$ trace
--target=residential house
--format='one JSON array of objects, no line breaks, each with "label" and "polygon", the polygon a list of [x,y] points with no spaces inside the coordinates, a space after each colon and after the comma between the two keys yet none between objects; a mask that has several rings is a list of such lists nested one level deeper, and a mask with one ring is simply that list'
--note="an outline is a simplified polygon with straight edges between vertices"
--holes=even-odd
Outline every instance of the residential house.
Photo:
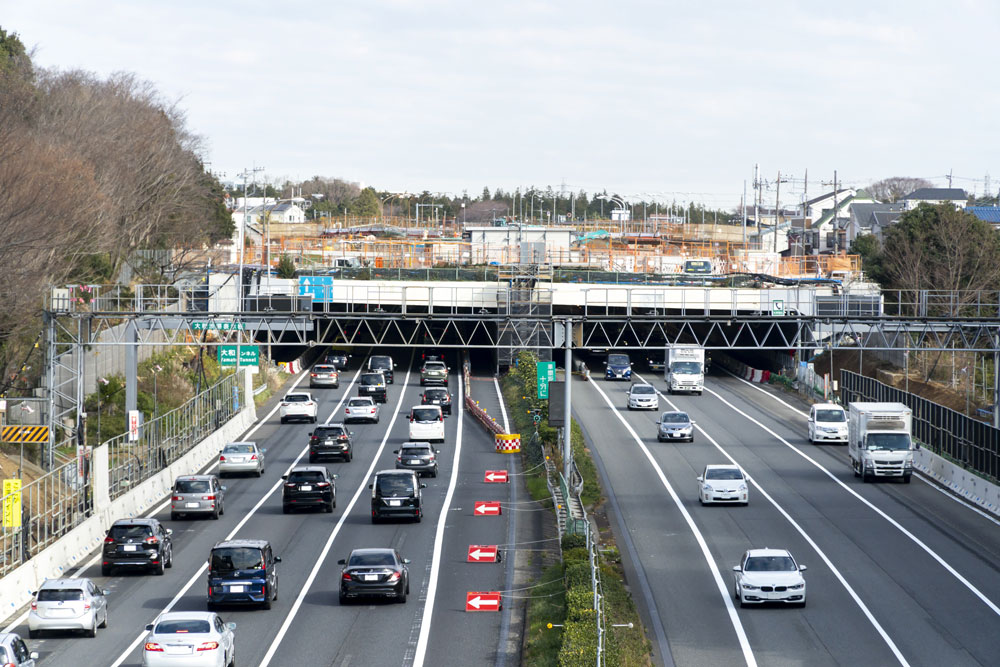
[{"label": "residential house", "polygon": [[854,202],[850,209],[850,216],[848,226],[850,243],[860,235],[872,234],[881,240],[883,231],[888,225],[895,223],[904,211],[904,204],[900,202],[888,203],[866,202]]},{"label": "residential house", "polygon": [[974,215],[981,220],[990,223],[995,229],[1000,230],[1000,206],[970,206],[965,208],[965,211]]},{"label": "residential house", "polygon": [[839,207],[839,204],[849,197],[853,197],[857,194],[856,190],[852,188],[842,188],[818,196],[812,199],[805,201],[802,205],[802,216],[809,220],[816,221],[822,216],[823,212],[833,209],[836,202]]},{"label": "residential house", "polygon": [[905,210],[911,210],[921,203],[927,203],[932,205],[936,205],[944,203],[949,203],[958,208],[964,208],[968,202],[968,197],[965,191],[959,188],[920,188],[902,198]]},{"label": "residential house", "polygon": [[840,200],[839,193],[835,205],[832,196],[830,200],[830,207],[824,210],[820,216],[812,221],[810,228],[810,237],[806,241],[811,248],[811,254],[823,254],[839,252],[847,250],[860,231],[860,227],[854,224],[855,218],[852,214],[854,207],[862,205],[868,206],[876,203],[865,190],[851,190],[851,194]]},{"label": "residential house", "polygon": [[247,224],[254,225],[262,225],[266,219],[275,224],[297,224],[306,222],[305,211],[295,203],[284,201],[273,204],[268,204],[255,207],[247,211]]}]

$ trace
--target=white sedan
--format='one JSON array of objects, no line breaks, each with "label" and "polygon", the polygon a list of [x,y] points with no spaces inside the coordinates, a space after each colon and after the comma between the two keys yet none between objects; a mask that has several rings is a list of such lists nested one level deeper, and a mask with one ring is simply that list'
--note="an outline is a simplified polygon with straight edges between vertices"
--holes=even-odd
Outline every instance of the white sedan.
[{"label": "white sedan", "polygon": [[215,612],[167,612],[160,615],[154,623],[146,626],[147,634],[144,641],[142,667],[228,667],[235,664],[235,623],[224,623]]},{"label": "white sedan", "polygon": [[632,384],[627,392],[628,396],[627,406],[629,410],[638,409],[642,409],[659,410],[658,397],[653,386],[646,384]]},{"label": "white sedan", "polygon": [[291,420],[304,420],[314,424],[317,421],[318,405],[309,392],[294,392],[285,395],[280,406],[279,414],[281,423],[283,424]]},{"label": "white sedan", "polygon": [[734,597],[741,607],[768,602],[794,604],[804,607],[806,603],[806,592],[805,581],[801,573],[808,568],[804,565],[799,565],[786,549],[748,549],[744,554],[739,565],[732,567],[735,573],[734,590]]},{"label": "white sedan", "polygon": [[748,481],[743,471],[739,466],[727,464],[710,464],[705,467],[703,474],[697,477],[698,487],[698,496],[701,504],[714,503],[730,503],[748,505]]},{"label": "white sedan", "polygon": [[344,411],[343,422],[346,424],[351,422],[364,421],[369,421],[375,423],[379,423],[380,411],[379,405],[369,396],[363,397],[356,397],[349,399]]}]

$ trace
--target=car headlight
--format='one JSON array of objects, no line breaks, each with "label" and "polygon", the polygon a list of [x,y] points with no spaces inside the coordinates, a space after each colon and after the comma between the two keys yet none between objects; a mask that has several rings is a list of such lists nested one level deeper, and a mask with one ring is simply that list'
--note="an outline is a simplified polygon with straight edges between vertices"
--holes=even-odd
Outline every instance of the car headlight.
[{"label": "car headlight", "polygon": [[707,492],[713,491],[711,485],[706,484],[703,486],[703,490]]},{"label": "car headlight", "polygon": [[738,489],[739,492],[745,492],[749,489],[745,483],[739,486]]},{"label": "car headlight", "polygon": [[760,587],[743,582],[741,587],[745,590],[756,590]]},{"label": "car headlight", "polygon": [[804,587],[804,583],[800,583],[796,584],[787,586],[788,590],[800,590]]}]

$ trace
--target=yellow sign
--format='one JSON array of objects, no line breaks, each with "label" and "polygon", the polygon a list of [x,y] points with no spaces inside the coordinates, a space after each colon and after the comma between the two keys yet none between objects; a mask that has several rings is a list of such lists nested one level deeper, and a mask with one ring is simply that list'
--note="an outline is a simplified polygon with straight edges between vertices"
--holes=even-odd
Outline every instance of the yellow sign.
[{"label": "yellow sign", "polygon": [[22,483],[20,479],[5,479],[3,482],[3,505],[2,509],[3,517],[3,526],[9,528],[17,528],[21,527],[21,485]]},{"label": "yellow sign", "polygon": [[0,440],[13,443],[43,443],[48,442],[49,436],[49,426],[25,426],[3,426],[0,432]]}]

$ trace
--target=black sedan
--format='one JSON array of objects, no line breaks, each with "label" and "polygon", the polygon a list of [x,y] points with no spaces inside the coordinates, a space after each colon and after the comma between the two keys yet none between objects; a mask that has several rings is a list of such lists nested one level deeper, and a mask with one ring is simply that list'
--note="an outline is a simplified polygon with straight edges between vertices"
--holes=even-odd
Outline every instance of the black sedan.
[{"label": "black sedan", "polygon": [[443,387],[437,388],[429,388],[424,391],[421,398],[421,405],[437,405],[441,406],[442,412],[447,415],[452,415],[452,398],[447,388]]},{"label": "black sedan", "polygon": [[409,592],[409,581],[407,565],[410,561],[401,557],[396,550],[389,548],[367,548],[353,550],[347,560],[342,559],[337,562],[343,566],[339,594],[339,602],[344,605],[351,599],[365,597],[374,597],[391,598],[400,603],[405,603]]},{"label": "black sedan", "polygon": [[284,481],[282,489],[282,505],[283,513],[290,513],[293,509],[305,507],[320,507],[326,512],[332,512],[336,505],[336,492],[335,483],[336,475],[331,475],[327,468],[320,466],[296,466],[286,475],[281,476]]},{"label": "black sedan", "polygon": [[345,352],[336,351],[328,352],[323,362],[333,366],[338,370],[342,370],[347,368],[349,355]]}]

